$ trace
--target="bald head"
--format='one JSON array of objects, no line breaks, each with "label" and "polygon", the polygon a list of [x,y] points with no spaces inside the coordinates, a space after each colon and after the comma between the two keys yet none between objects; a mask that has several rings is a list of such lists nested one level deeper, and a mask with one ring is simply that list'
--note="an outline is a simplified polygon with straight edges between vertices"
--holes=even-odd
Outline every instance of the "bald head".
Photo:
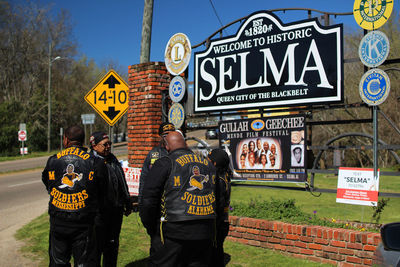
[{"label": "bald head", "polygon": [[166,144],[166,148],[168,152],[173,151],[180,148],[187,148],[187,145],[184,138],[181,133],[180,133],[176,131],[171,131],[173,132],[169,132],[167,136],[165,138]]}]

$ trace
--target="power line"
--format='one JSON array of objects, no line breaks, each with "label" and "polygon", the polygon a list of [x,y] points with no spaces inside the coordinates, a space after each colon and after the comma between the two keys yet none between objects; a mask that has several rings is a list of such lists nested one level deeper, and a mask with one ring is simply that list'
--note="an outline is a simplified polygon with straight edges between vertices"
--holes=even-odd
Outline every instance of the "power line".
[{"label": "power line", "polygon": [[[217,18],[222,28],[224,26],[218,14],[212,1],[213,0],[209,0],[210,3]],[[225,30],[224,28],[223,32]],[[225,33],[226,35],[226,30]]]}]

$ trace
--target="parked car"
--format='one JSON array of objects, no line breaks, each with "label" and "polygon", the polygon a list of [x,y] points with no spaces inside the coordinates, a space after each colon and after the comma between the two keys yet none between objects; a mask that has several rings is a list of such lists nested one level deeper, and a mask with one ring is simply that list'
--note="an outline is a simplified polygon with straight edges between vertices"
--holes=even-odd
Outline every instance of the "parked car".
[{"label": "parked car", "polygon": [[218,139],[218,133],[217,129],[207,129],[206,133],[205,136],[206,134],[206,139]]},{"label": "parked car", "polygon": [[376,259],[375,260],[376,265],[381,266],[396,266],[400,267],[400,222],[396,222],[394,223],[385,224],[385,225],[381,227],[381,235],[382,241],[377,248],[375,252]]}]

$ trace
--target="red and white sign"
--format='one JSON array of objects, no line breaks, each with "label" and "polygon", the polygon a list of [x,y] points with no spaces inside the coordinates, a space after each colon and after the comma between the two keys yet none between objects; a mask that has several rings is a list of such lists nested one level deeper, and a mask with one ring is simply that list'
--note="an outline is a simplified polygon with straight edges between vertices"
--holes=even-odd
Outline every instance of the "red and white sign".
[{"label": "red and white sign", "polygon": [[345,203],[350,204],[372,206],[377,206],[379,190],[379,169],[375,180],[373,172],[374,173],[373,169],[340,167],[339,170],[338,178],[337,195],[336,202],[341,203]]},{"label": "red and white sign", "polygon": [[22,148],[20,148],[20,153],[21,155],[26,154],[24,155],[28,154],[28,148],[26,147]]},{"label": "red and white sign", "polygon": [[130,195],[133,196],[138,196],[139,192],[139,183],[141,171],[141,168],[123,167],[124,173],[125,171],[125,176],[127,183]]},{"label": "red and white sign", "polygon": [[19,130],[18,133],[18,140],[21,141],[27,141],[27,132],[24,130]]}]

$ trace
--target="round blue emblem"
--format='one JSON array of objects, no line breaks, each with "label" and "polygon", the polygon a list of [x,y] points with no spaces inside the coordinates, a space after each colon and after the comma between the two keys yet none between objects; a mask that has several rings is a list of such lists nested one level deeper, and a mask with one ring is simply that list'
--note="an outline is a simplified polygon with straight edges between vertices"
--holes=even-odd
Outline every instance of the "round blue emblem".
[{"label": "round blue emblem", "polygon": [[168,114],[168,121],[173,124],[178,130],[182,125],[183,123],[185,118],[185,114],[184,109],[182,105],[178,103],[174,103],[171,107]]},{"label": "round blue emblem", "polygon": [[374,106],[374,105],[378,105],[384,102],[389,94],[390,90],[390,81],[388,75],[383,71],[379,69],[371,69],[363,75],[360,81],[359,88],[360,97],[366,104]]},{"label": "round blue emblem", "polygon": [[386,59],[389,53],[390,49],[389,41],[387,37],[383,32],[379,31],[373,31],[365,35],[361,41],[359,47],[359,56],[364,65],[372,68],[381,65]]},{"label": "round blue emblem", "polygon": [[180,76],[175,76],[171,81],[169,87],[169,95],[172,101],[175,102],[180,102],[183,98],[185,94],[186,90],[186,83],[185,79]]},{"label": "round blue emblem", "polygon": [[255,131],[260,131],[264,129],[265,124],[263,120],[259,119],[255,120],[251,123],[251,128]]}]

